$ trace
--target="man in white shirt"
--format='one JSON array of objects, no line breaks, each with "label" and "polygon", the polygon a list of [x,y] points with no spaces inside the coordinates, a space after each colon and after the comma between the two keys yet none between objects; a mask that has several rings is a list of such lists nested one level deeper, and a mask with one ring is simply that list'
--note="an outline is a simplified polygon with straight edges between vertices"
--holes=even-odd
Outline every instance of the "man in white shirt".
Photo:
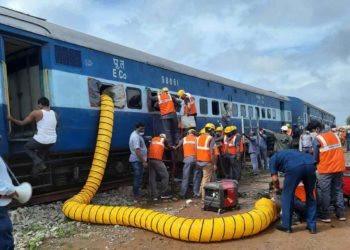
[{"label": "man in white shirt", "polygon": [[38,104],[39,110],[35,110],[30,113],[24,120],[18,120],[14,118],[9,115],[8,119],[17,125],[22,126],[29,124],[35,121],[37,126],[37,132],[32,139],[27,142],[24,147],[26,152],[33,162],[32,175],[35,176],[40,172],[46,169],[44,162],[45,157],[49,149],[56,143],[57,137],[56,131],[57,123],[57,117],[55,112],[50,109],[50,105],[49,101],[46,97],[42,97],[38,99]]}]

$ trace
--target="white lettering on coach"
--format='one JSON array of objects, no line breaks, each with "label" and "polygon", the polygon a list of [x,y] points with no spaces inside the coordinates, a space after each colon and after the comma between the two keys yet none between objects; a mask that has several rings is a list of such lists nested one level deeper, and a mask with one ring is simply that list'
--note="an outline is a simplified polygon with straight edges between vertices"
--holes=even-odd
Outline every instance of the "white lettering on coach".
[{"label": "white lettering on coach", "polygon": [[113,67],[112,72],[112,74],[114,78],[124,79],[125,81],[127,78],[127,74],[123,71],[125,71],[125,64],[124,60],[121,60],[117,58],[113,58],[114,69]]}]

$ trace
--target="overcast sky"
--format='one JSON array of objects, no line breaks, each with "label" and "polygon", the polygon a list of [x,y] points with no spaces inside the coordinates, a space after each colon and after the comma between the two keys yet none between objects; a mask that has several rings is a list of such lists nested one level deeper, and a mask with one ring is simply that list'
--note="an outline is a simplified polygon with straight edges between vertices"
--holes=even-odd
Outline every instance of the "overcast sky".
[{"label": "overcast sky", "polygon": [[235,80],[286,95],[299,97],[336,115],[338,124],[343,124],[350,111],[350,9],[348,0],[292,0],[288,1],[278,0],[190,0],[53,0],[0,0],[1,5],[44,18],[51,22],[77,30],[180,63]]}]

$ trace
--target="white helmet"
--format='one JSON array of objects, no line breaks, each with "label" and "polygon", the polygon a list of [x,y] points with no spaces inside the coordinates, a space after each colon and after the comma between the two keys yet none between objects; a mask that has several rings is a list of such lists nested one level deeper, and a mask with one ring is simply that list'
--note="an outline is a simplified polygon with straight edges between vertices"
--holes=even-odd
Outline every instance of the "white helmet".
[{"label": "white helmet", "polygon": [[162,133],[158,136],[160,136],[162,138],[166,139],[166,134]]},{"label": "white helmet", "polygon": [[283,131],[288,131],[288,127],[286,126],[282,126],[281,129]]}]

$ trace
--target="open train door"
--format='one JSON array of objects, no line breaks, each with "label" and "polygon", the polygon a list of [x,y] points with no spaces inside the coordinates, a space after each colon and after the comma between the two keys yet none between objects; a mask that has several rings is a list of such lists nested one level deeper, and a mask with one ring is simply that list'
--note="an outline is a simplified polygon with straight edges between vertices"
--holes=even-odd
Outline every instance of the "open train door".
[{"label": "open train door", "polygon": [[[4,74],[6,81],[5,81],[7,112],[17,119],[23,120],[31,111],[37,108],[37,101],[43,94],[41,67],[41,46],[30,41],[28,41],[9,36],[3,36],[3,44],[4,60],[6,72]],[[27,140],[28,138],[32,137],[36,129],[34,124],[29,124],[25,126],[17,126],[13,123],[9,123],[9,141]]]}]

